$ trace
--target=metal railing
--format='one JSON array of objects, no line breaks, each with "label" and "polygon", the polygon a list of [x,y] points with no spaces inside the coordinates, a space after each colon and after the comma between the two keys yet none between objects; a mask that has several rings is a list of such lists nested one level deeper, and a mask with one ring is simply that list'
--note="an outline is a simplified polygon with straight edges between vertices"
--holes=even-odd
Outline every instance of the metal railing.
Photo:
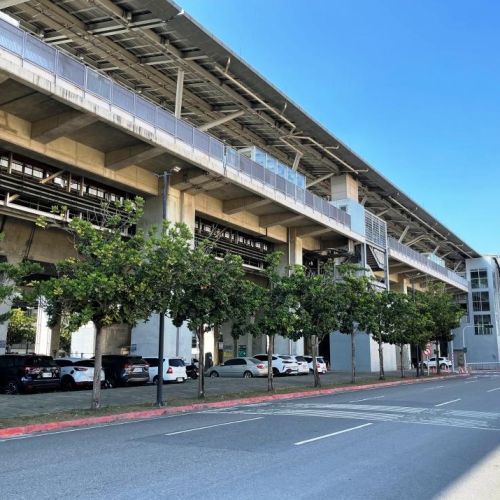
[{"label": "metal railing", "polygon": [[388,248],[401,254],[414,261],[418,262],[426,267],[431,269],[437,273],[458,284],[468,287],[468,283],[466,279],[463,278],[456,273],[428,259],[423,255],[394,239],[389,237],[388,240]]},{"label": "metal railing", "polygon": [[467,365],[470,371],[475,372],[493,371],[498,372],[500,371],[500,362],[489,362],[475,363],[471,363],[467,362]]},{"label": "metal railing", "polygon": [[22,65],[26,61],[39,67],[53,75],[70,83],[84,93],[98,97],[111,108],[113,105],[128,114],[133,123],[146,123],[158,130],[164,132],[206,154],[223,162],[225,168],[229,167],[256,180],[332,219],[350,228],[351,224],[350,215],[340,210],[323,199],[270,171],[211,136],[201,131],[129,89],[119,84],[24,31],[0,19],[0,47],[20,57]]}]

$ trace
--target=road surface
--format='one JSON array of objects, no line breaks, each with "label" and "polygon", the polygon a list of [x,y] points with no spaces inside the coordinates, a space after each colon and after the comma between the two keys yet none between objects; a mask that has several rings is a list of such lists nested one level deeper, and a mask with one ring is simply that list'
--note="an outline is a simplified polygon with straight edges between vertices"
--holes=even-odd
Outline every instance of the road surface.
[{"label": "road surface", "polygon": [[143,499],[148,497],[190,499],[336,499],[402,500],[451,499],[500,500],[500,373],[456,379],[241,406],[89,428],[69,429],[0,441],[0,497],[7,499]]}]

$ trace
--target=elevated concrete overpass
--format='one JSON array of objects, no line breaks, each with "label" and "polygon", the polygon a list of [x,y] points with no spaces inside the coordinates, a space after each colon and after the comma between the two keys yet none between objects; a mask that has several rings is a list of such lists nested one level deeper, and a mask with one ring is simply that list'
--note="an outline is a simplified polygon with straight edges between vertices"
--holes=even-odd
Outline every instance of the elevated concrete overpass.
[{"label": "elevated concrete overpass", "polygon": [[205,221],[217,228],[239,233],[227,248],[245,253],[244,245],[267,242],[266,251],[283,250],[288,264],[303,264],[305,255],[313,263],[328,256],[369,266],[382,286],[406,291],[411,281],[418,290],[430,280],[439,280],[457,293],[469,290],[463,275],[465,260],[479,254],[374,169],[175,5],[165,0],[113,2],[108,0],[55,2],[40,0],[12,3],[3,11],[19,22],[19,27],[0,20],[0,229],[6,233],[5,256],[10,260],[28,259],[50,263],[59,260],[72,251],[63,244],[48,247],[48,233],[35,232],[33,221],[63,199],[72,214],[89,216],[101,201],[137,195],[147,198],[145,224],[159,223],[162,211],[158,175],[171,171],[168,205],[169,218],[186,222],[194,232],[201,232]]}]

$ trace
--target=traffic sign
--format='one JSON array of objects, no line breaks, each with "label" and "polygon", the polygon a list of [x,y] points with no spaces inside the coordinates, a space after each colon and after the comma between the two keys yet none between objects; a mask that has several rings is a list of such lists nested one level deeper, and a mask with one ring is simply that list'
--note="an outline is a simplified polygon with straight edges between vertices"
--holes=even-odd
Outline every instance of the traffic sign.
[{"label": "traffic sign", "polygon": [[431,350],[430,349],[426,349],[423,351],[424,355],[429,356],[431,354]]}]

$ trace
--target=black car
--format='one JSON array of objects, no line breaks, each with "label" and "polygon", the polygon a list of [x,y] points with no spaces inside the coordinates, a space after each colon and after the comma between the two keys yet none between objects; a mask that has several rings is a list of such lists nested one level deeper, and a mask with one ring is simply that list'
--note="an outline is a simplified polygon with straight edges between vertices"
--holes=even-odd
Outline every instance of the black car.
[{"label": "black car", "polygon": [[45,389],[57,389],[60,385],[60,368],[55,362],[52,357],[44,355],[32,355],[7,354],[5,355],[0,355],[0,388],[6,394],[18,394],[22,392]]},{"label": "black car", "polygon": [[102,355],[102,369],[104,369],[107,384],[112,387],[127,385],[135,383],[144,384],[149,381],[149,364],[141,356],[127,355]]}]

